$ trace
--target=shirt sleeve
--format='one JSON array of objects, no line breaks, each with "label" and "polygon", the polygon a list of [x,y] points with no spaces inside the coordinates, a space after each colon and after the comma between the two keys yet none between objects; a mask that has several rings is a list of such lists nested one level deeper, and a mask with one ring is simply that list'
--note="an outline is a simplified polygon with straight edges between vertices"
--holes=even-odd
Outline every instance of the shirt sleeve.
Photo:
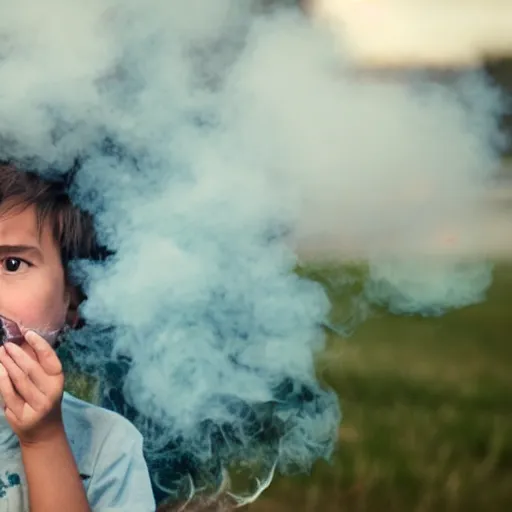
[{"label": "shirt sleeve", "polygon": [[129,429],[125,428],[120,430],[113,428],[105,438],[94,467],[88,487],[87,494],[89,504],[93,512],[155,512],[156,506],[148,470],[143,454],[141,434],[133,427]]}]

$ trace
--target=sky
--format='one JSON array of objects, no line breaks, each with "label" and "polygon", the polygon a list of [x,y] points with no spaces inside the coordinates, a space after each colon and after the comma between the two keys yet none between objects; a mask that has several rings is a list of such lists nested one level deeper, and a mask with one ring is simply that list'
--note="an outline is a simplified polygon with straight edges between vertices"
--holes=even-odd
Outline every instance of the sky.
[{"label": "sky", "polygon": [[487,56],[498,57],[512,54],[512,3],[504,0],[307,0],[309,9],[317,19],[323,22],[327,21],[340,36],[340,42],[355,61],[363,65],[414,66],[424,64],[431,66],[472,66],[479,63]]}]

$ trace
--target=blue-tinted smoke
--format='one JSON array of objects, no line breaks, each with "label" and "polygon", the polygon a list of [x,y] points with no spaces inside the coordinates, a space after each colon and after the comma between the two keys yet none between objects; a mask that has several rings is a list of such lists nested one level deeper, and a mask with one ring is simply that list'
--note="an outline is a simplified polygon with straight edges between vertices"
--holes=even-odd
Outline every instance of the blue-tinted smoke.
[{"label": "blue-tinted smoke", "polygon": [[[390,289],[421,297],[419,304],[444,304],[441,295],[461,284],[459,274],[445,271],[430,276],[447,287],[410,286],[408,277],[381,267],[380,241],[398,230],[404,243],[403,255],[414,254],[411,243],[446,214],[472,212],[472,198],[492,174],[497,159],[491,143],[496,102],[485,84],[471,75],[463,95],[441,86],[364,81],[345,63],[326,29],[314,25],[294,6],[265,9],[252,0],[54,0],[47,2],[1,0],[0,39],[0,156],[49,176],[76,169],[70,188],[73,199],[94,215],[100,241],[112,254],[103,262],[77,262],[73,271],[89,297],[81,309],[88,326],[75,334],[69,345],[78,366],[101,377],[100,402],[127,415],[145,434],[147,453],[157,485],[177,494],[220,483],[225,470],[236,464],[250,466],[261,480],[277,466],[281,470],[307,469],[317,458],[330,456],[340,418],[336,396],[320,387],[314,375],[314,354],[323,348],[322,326],[330,307],[321,287],[296,275],[296,249],[318,234],[334,240],[334,254],[339,253],[338,235],[362,247],[380,283],[394,282],[386,289],[379,285],[378,302],[390,296]],[[411,223],[410,210],[419,211],[409,192],[418,186],[434,202]],[[476,102],[480,111],[466,114]],[[475,287],[485,282],[479,275]]]},{"label": "blue-tinted smoke", "polygon": [[[337,396],[321,388],[314,375],[314,354],[323,347],[322,324],[330,305],[320,286],[295,275],[296,257],[284,238],[293,225],[293,208],[286,206],[288,187],[246,149],[238,135],[246,99],[236,100],[238,85],[232,77],[245,46],[258,43],[258,34],[251,34],[250,1],[180,2],[54,2],[44,5],[23,1],[15,6],[2,6],[9,12],[1,26],[4,37],[0,128],[4,139],[1,156],[53,179],[75,169],[69,188],[74,201],[94,215],[100,242],[112,254],[103,262],[76,262],[72,270],[89,298],[81,309],[88,326],[73,335],[68,346],[78,367],[100,377],[100,402],[130,418],[145,435],[146,452],[156,487],[168,493],[186,495],[193,489],[220,484],[226,470],[236,465],[253,466],[253,476],[264,478],[276,466],[283,471],[308,469],[317,458],[331,455],[340,417]],[[255,143],[264,143],[264,132]]]},{"label": "blue-tinted smoke", "polygon": [[418,314],[424,316],[438,316],[450,310],[476,304],[484,301],[488,289],[492,282],[492,264],[460,261],[436,262],[416,259],[412,261],[405,260],[380,262],[379,264],[370,266],[368,280],[365,286],[364,296],[372,303],[388,307],[391,312],[397,314]]},{"label": "blue-tinted smoke", "polygon": [[[348,103],[335,112],[340,120],[335,136],[325,132],[319,139],[330,140],[331,147],[319,156],[330,160],[325,168],[337,166],[344,171],[330,173],[326,179],[323,170],[312,176],[305,171],[297,175],[307,183],[309,212],[301,216],[299,242],[304,260],[363,262],[368,270],[357,281],[364,281],[362,291],[352,294],[352,305],[347,308],[348,323],[334,326],[340,333],[349,331],[370,313],[372,305],[384,306],[396,314],[440,315],[449,310],[482,302],[492,281],[492,255],[508,251],[500,243],[500,228],[488,233],[496,214],[486,194],[496,188],[501,164],[499,155],[508,142],[499,127],[499,116],[505,105],[505,97],[480,70],[460,70],[434,81],[428,73],[398,72],[390,79],[376,70],[363,79],[351,79],[348,70],[342,81]],[[338,294],[352,293],[346,283],[339,283]],[[354,144],[336,146],[335,137],[343,137]],[[309,147],[300,147],[305,154]]]}]

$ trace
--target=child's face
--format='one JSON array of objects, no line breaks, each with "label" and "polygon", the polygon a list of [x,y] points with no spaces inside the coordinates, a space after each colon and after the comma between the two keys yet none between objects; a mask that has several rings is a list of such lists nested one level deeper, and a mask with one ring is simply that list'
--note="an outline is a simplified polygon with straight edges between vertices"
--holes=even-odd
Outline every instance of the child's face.
[{"label": "child's face", "polygon": [[45,224],[39,233],[35,207],[30,206],[25,208],[16,207],[6,212],[4,208],[0,208],[0,314],[27,328],[43,331],[53,331],[61,328],[65,322],[70,300],[59,249],[52,235],[50,226]]}]

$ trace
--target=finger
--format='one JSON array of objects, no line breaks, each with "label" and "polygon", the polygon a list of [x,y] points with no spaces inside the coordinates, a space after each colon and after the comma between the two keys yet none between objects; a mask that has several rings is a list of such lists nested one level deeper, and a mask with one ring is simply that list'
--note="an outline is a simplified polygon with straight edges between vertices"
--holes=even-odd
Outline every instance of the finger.
[{"label": "finger", "polygon": [[9,409],[20,422],[23,415],[24,401],[16,392],[13,386],[10,378],[4,366],[0,363],[0,392],[3,398],[4,404],[4,409]]},{"label": "finger", "polygon": [[34,351],[31,346],[27,343],[23,343],[22,345],[18,345],[26,354],[34,360],[37,361],[37,357]]},{"label": "finger", "polygon": [[62,373],[62,365],[57,355],[48,342],[34,331],[29,330],[24,335],[27,342],[35,352],[38,361],[45,372],[49,375],[58,375]]},{"label": "finger", "polygon": [[47,400],[46,396],[42,393],[16,363],[6,351],[3,346],[0,350],[0,362],[5,368],[15,390],[23,401],[29,405],[34,409],[40,409],[41,407]]},{"label": "finger", "polygon": [[29,356],[24,350],[15,344],[8,342],[4,344],[5,349],[19,368],[26,374],[39,390],[45,394],[47,394],[48,383],[48,376],[38,361]]},{"label": "finger", "polygon": [[17,425],[21,425],[22,423],[22,419],[17,416],[16,415],[11,409],[6,407],[4,410],[4,413],[7,420],[12,424]]}]

